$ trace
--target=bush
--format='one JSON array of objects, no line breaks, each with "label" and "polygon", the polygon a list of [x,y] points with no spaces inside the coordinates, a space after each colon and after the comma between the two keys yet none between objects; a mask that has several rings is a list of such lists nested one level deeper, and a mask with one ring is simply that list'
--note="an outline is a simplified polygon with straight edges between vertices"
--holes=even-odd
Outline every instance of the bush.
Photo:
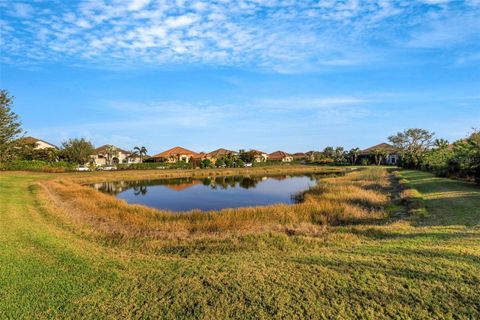
[{"label": "bush", "polygon": [[142,163],[126,164],[119,164],[115,167],[120,170],[144,170],[167,169],[192,169],[193,167],[191,163],[179,162],[175,163],[155,162],[150,162],[144,163],[146,162]]},{"label": "bush", "polygon": [[60,172],[75,171],[77,165],[63,161],[55,162],[49,162],[37,160],[16,160],[14,161],[0,163],[0,170],[7,171],[28,171],[51,172]]},{"label": "bush", "polygon": [[370,163],[369,159],[365,158],[362,158],[360,162],[360,165],[365,166],[370,165]]},{"label": "bush", "polygon": [[215,166],[218,167],[222,167],[226,165],[224,160],[221,158],[219,159],[217,159],[215,163]]},{"label": "bush", "polygon": [[211,168],[212,166],[212,164],[210,160],[208,159],[203,159],[200,164],[200,167],[203,168]]}]

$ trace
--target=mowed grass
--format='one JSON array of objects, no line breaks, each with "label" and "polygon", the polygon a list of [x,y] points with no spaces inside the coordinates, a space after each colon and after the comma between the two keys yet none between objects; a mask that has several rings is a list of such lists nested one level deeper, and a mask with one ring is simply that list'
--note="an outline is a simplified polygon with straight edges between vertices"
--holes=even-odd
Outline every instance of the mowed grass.
[{"label": "mowed grass", "polygon": [[[238,232],[220,223],[221,229],[189,229],[190,223],[201,225],[204,220],[195,213],[183,223],[186,229],[176,237],[166,237],[166,229],[159,234],[150,233],[174,218],[163,218],[169,213],[157,212],[150,218],[145,208],[135,208],[116,202],[109,203],[102,195],[92,194],[91,201],[107,201],[104,211],[121,209],[119,214],[100,218],[102,210],[85,207],[83,202],[61,194],[61,186],[69,185],[81,175],[62,175],[60,181],[59,175],[0,173],[0,319],[64,318],[85,319],[117,318],[216,319],[235,318],[240,319],[299,318],[312,319],[475,319],[480,317],[480,189],[476,186],[415,171],[401,171],[399,177],[407,187],[415,188],[418,199],[401,198],[403,193],[394,176],[383,169],[372,168],[361,172],[350,173],[343,177],[330,178],[306,196],[306,203],[324,208],[322,219],[296,219],[294,213],[286,220],[278,213],[289,208],[272,208],[276,214],[264,212],[251,215],[238,212],[229,218],[244,218],[247,227]],[[412,201],[420,201],[428,214],[419,216],[407,213]],[[118,221],[138,221],[130,216],[140,216],[139,221],[148,221],[139,232]],[[348,206],[363,213],[342,215],[340,211]],[[80,195],[85,191],[82,187],[75,191]],[[132,247],[134,235],[139,238]]]}]

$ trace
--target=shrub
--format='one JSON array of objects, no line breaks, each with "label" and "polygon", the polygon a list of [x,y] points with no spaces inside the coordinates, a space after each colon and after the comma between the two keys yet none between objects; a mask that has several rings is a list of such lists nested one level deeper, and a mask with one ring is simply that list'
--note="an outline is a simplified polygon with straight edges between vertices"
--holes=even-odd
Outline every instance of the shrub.
[{"label": "shrub", "polygon": [[208,159],[203,159],[200,163],[200,167],[203,168],[210,168],[212,165],[211,161]]},{"label": "shrub", "polygon": [[225,162],[224,160],[220,158],[221,159],[217,159],[215,163],[216,168],[217,167],[221,167],[225,166]]},{"label": "shrub", "polygon": [[146,162],[148,163],[143,162],[145,163],[123,164],[119,164],[117,165],[117,169],[122,170],[145,170],[166,169],[192,169],[193,167],[191,163],[179,162],[175,163],[155,162]]},{"label": "shrub", "polygon": [[64,161],[54,162],[49,162],[37,160],[30,160],[32,161],[24,160],[16,160],[14,161],[0,163],[0,170],[5,170],[5,171],[9,170],[14,171],[18,170],[46,172],[59,172],[74,171],[76,168],[76,164],[70,163]]}]

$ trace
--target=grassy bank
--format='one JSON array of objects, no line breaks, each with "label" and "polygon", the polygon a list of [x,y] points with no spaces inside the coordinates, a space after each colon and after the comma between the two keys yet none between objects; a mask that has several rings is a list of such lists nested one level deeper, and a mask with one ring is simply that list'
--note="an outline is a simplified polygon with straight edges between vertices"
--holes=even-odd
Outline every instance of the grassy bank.
[{"label": "grassy bank", "polygon": [[[228,210],[204,215],[194,212],[179,216],[126,204],[77,184],[92,179],[118,180],[119,173],[95,173],[83,175],[60,175],[0,173],[0,245],[0,318],[201,318],[206,319],[247,318],[412,318],[419,319],[446,318],[471,319],[480,317],[480,228],[480,189],[475,186],[414,171],[402,171],[398,178],[384,169],[373,168],[326,180],[306,196],[305,204],[244,210]],[[417,216],[410,207],[417,200],[426,213]]]}]

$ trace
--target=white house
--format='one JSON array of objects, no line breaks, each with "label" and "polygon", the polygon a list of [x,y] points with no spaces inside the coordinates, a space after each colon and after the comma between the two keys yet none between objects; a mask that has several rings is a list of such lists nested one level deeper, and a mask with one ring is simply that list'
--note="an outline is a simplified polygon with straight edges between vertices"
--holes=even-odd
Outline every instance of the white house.
[{"label": "white house", "polygon": [[51,149],[58,149],[57,146],[54,145],[43,140],[39,139],[29,136],[30,137],[25,137],[20,139],[19,141],[20,141],[24,144],[34,144],[34,150]]},{"label": "white house", "polygon": [[[140,156],[136,155],[129,151],[127,151],[117,147],[109,145],[104,145],[94,150],[94,152],[91,156],[91,160],[95,165],[99,166],[106,165],[127,164],[140,163],[141,161]],[[108,151],[110,147],[113,147],[110,155]]]}]

